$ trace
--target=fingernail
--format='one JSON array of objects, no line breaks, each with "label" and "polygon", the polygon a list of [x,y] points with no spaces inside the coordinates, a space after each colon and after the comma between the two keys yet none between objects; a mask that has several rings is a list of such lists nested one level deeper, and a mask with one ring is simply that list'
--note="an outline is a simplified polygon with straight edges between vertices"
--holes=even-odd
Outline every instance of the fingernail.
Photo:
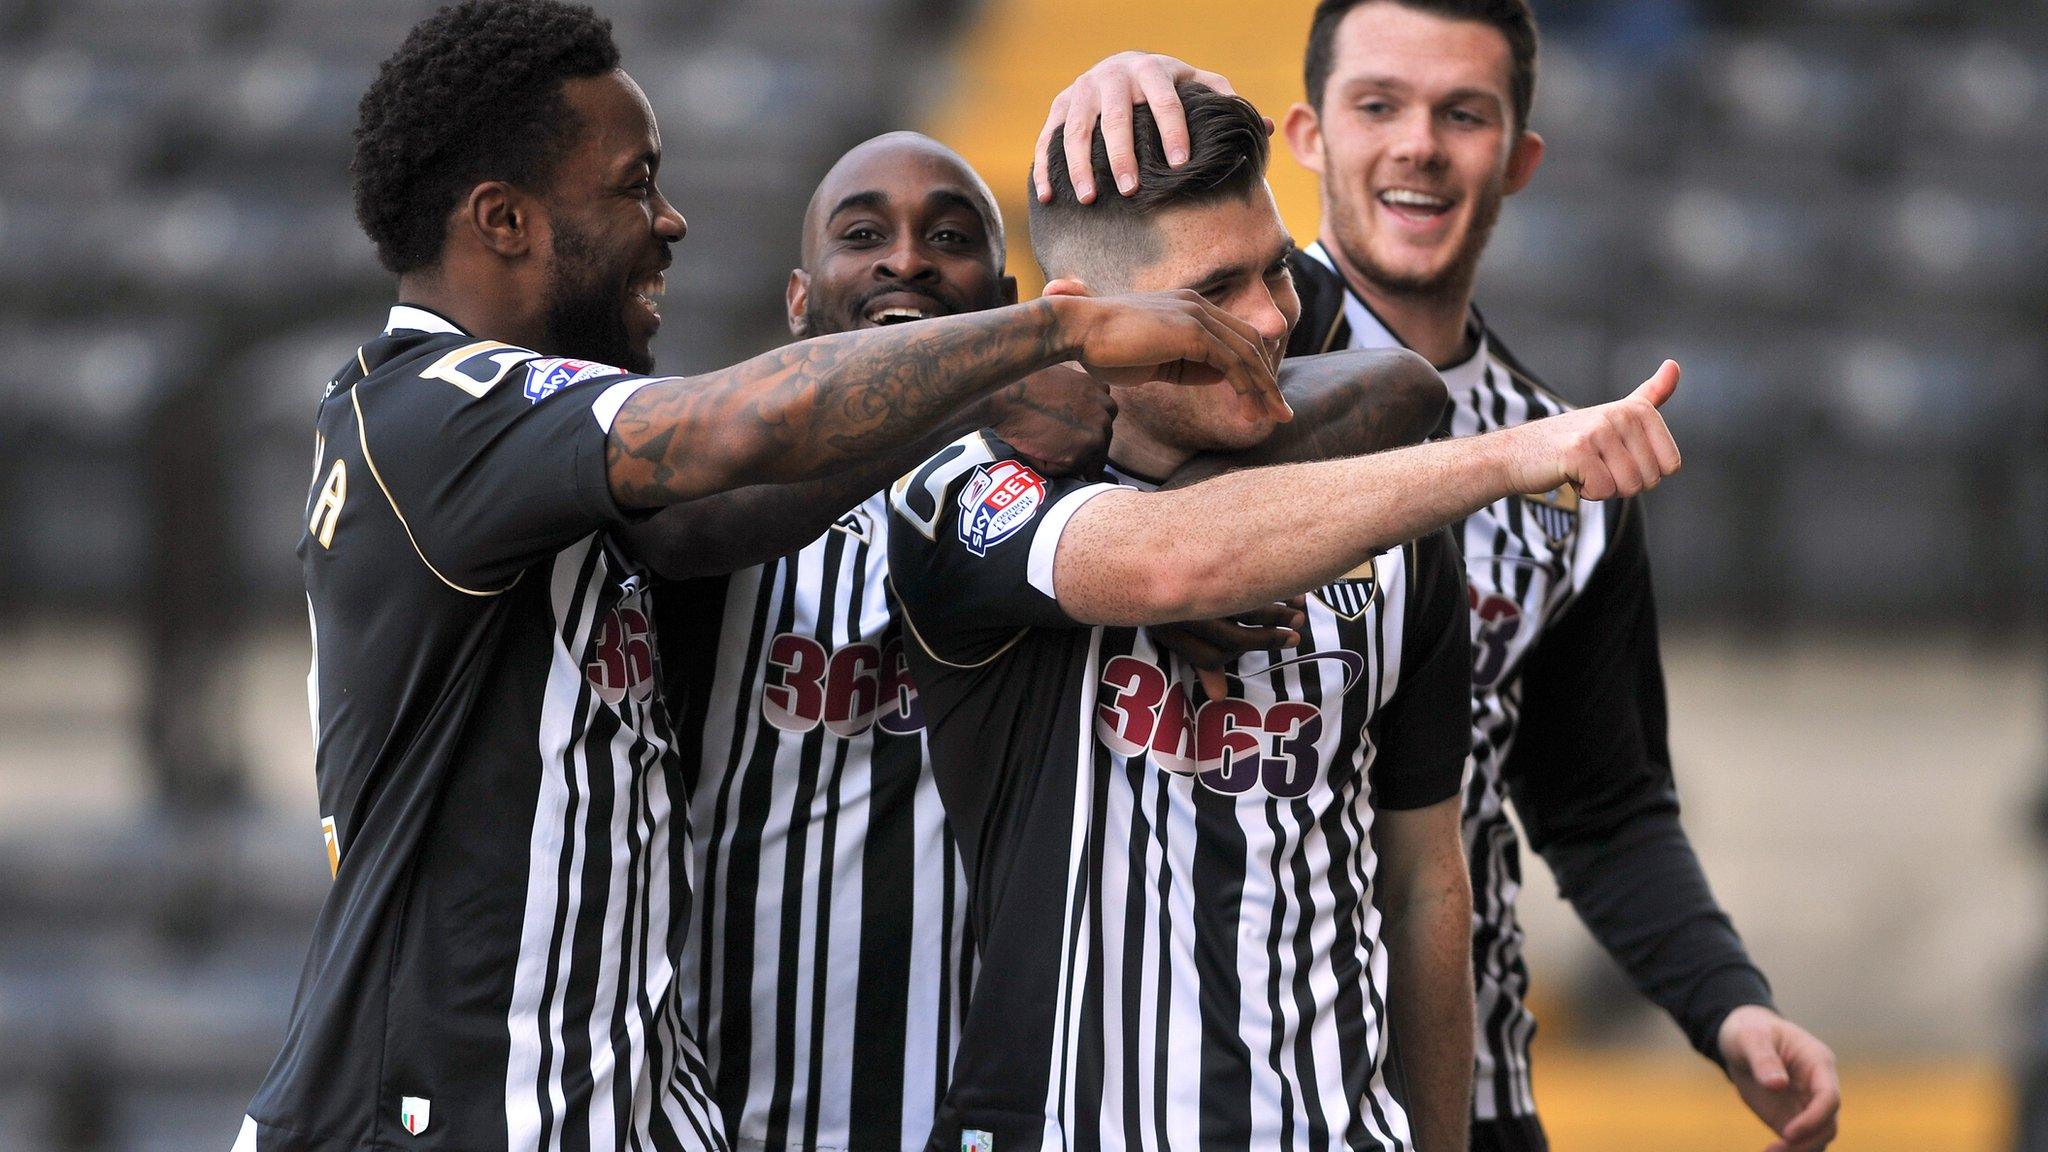
[{"label": "fingernail", "polygon": [[1137,185],[1136,177],[1132,174],[1123,174],[1118,177],[1117,182],[1120,192],[1127,196],[1133,192]]},{"label": "fingernail", "polygon": [[1169,163],[1175,167],[1184,164],[1189,157],[1185,148],[1176,147],[1169,150],[1168,157]]}]

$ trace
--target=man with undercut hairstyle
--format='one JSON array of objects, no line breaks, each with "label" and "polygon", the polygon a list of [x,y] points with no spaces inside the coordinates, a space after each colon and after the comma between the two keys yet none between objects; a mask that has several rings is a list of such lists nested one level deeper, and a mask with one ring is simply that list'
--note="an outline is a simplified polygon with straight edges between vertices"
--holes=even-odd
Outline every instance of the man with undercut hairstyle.
[{"label": "man with undercut hairstyle", "polygon": [[620,529],[653,510],[749,485],[817,482],[921,441],[959,409],[1042,368],[1065,362],[1169,370],[1193,384],[1223,378],[1263,415],[1286,414],[1256,335],[1223,311],[1187,295],[1038,302],[931,320],[916,330],[828,335],[689,380],[646,377],[664,271],[686,225],[654,184],[663,153],[651,109],[620,63],[608,26],[586,7],[541,0],[494,0],[449,6],[415,26],[361,101],[354,166],[357,215],[398,287],[388,321],[330,380],[318,409],[315,464],[299,546],[315,643],[309,686],[322,831],[334,883],[317,922],[281,1052],[251,1103],[236,1146],[246,1152],[341,1152],[352,1149],[723,1148],[728,1143],[676,993],[689,907],[688,832],[680,770],[656,673],[648,573],[621,544]]},{"label": "man with undercut hairstyle", "polygon": [[[974,968],[958,854],[927,766],[922,716],[887,587],[888,519],[883,486],[954,436],[989,425],[1046,475],[1095,475],[1107,446],[1112,404],[1087,374],[1065,367],[1039,372],[971,407],[939,441],[812,485],[756,487],[673,507],[628,533],[632,549],[662,576],[697,578],[657,601],[665,680],[682,711],[678,734],[690,804],[697,901],[682,955],[682,1013],[702,1038],[707,1075],[735,1142],[746,1147],[894,1151],[922,1147],[949,1072]],[[791,272],[785,306],[795,338],[925,321],[1014,303],[1001,218],[986,184],[957,154],[925,136],[898,131],[864,142],[839,159],[817,187],[804,220],[803,266]],[[1316,436],[1296,452],[1366,451],[1419,440],[1441,413],[1442,385],[1406,353],[1345,353],[1293,362],[1280,386]],[[1273,604],[1248,627],[1232,620],[1182,626],[1182,649],[1241,651],[1286,643],[1294,609]],[[1290,451],[1283,434],[1266,451]]]},{"label": "man with undercut hairstyle", "polygon": [[[1540,1152],[1546,1146],[1533,1095],[1529,1046],[1535,1031],[1516,909],[1521,859],[1508,801],[1588,928],[1649,998],[1671,1015],[1699,1051],[1723,1065],[1744,1102],[1779,1136],[1773,1152],[1816,1152],[1834,1137],[1840,1090],[1828,1046],[1775,1012],[1769,987],[1714,897],[1681,824],[1672,775],[1643,510],[1634,499],[1597,500],[1566,487],[1501,500],[1475,512],[1461,524],[1474,645],[1471,751],[1463,824],[1474,895],[1472,955],[1478,1008],[1472,1148],[1479,1152]],[[1287,112],[1284,135],[1298,160],[1319,176],[1323,217],[1317,243],[1293,259],[1305,309],[1289,351],[1409,347],[1439,367],[1454,396],[1444,431],[1462,438],[1571,410],[1506,349],[1472,304],[1478,264],[1503,202],[1536,176],[1545,143],[1529,126],[1536,82],[1537,30],[1526,0],[1325,0],[1315,8],[1304,63],[1306,100]],[[1177,77],[1228,83],[1173,59],[1126,52],[1102,62],[1056,98],[1041,138],[1073,157],[1100,115],[1114,172],[1080,192],[1083,199],[1145,193],[1152,178],[1123,141],[1133,98],[1151,106],[1170,140],[1184,132],[1171,92]]]},{"label": "man with undercut hairstyle", "polygon": [[[1044,477],[993,429],[959,439],[891,489],[890,560],[940,793],[966,863],[980,963],[951,1083],[927,1147],[935,1151],[1057,1146],[1240,1149],[1458,1147],[1465,1138],[1471,1052],[1468,900],[1456,805],[1467,740],[1470,645],[1456,549],[1439,527],[1507,494],[1581,484],[1594,496],[1637,491],[1677,468],[1677,452],[1656,410],[1676,386],[1671,362],[1627,401],[1490,436],[1320,462],[1254,467],[1274,428],[1205,388],[1178,388],[1142,373],[1116,375],[1109,482]],[[1287,261],[1292,248],[1264,180],[1267,135],[1257,110],[1238,98],[1183,85],[1191,157],[1173,171],[1147,114],[1135,126],[1147,197],[1080,205],[1059,155],[1050,158],[1055,199],[1032,209],[1032,237],[1056,296],[1174,287],[1192,288],[1254,329],[1276,363],[1300,313]],[[1231,660],[1214,698],[1150,630],[1164,621],[1225,613],[1308,592],[1297,643]],[[1402,1089],[1388,1066],[1388,1014],[1400,1019]]]}]

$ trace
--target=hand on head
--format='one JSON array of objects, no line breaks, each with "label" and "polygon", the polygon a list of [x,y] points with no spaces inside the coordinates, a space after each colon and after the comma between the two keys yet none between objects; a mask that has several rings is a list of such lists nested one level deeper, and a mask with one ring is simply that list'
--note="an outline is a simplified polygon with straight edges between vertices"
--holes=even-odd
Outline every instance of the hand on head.
[{"label": "hand on head", "polygon": [[[1035,145],[1032,178],[1038,202],[1049,203],[1054,194],[1044,166],[1047,147],[1056,134],[1060,135],[1078,199],[1091,204],[1097,197],[1090,154],[1094,130],[1099,120],[1109,161],[1121,195],[1130,196],[1140,185],[1133,138],[1132,113],[1135,107],[1148,104],[1157,123],[1169,163],[1177,168],[1188,159],[1190,148],[1187,123],[1175,85],[1188,80],[1227,95],[1237,95],[1229,80],[1219,74],[1202,70],[1168,55],[1132,51],[1115,54],[1085,72],[1055,98]],[[1268,135],[1274,130],[1271,118],[1264,119]]]}]

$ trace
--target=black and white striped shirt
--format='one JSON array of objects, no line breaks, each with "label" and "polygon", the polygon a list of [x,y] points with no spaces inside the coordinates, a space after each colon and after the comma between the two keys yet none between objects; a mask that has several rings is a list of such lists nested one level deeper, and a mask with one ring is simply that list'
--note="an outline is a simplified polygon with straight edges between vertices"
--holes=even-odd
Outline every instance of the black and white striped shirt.
[{"label": "black and white striped shirt", "polygon": [[696,845],[697,906],[684,958],[685,1013],[703,1038],[713,1086],[739,1147],[893,1152],[922,1147],[949,1072],[973,965],[964,935],[967,894],[962,870],[926,760],[923,722],[887,592],[887,498],[878,492],[793,555],[725,577],[690,582],[688,598],[667,600],[662,633],[677,648],[664,673],[689,689],[682,731]]},{"label": "black and white striped shirt", "polygon": [[1303,647],[1242,657],[1229,670],[1230,697],[1206,701],[1193,673],[1140,629],[1079,626],[1058,608],[1051,568],[1060,533],[1076,509],[1113,485],[1041,478],[987,431],[953,444],[893,489],[891,565],[931,734],[935,775],[968,863],[980,965],[950,1091],[941,1105],[928,1149],[1117,1148],[1412,1149],[1409,1120],[1388,1074],[1387,958],[1378,938],[1372,827],[1376,810],[1427,806],[1457,795],[1464,754],[1468,643],[1454,548],[1445,534],[1388,552],[1310,596]]},{"label": "black and white striped shirt", "polygon": [[605,448],[610,421],[643,378],[471,337],[437,314],[403,305],[330,385],[320,407],[315,471],[300,545],[315,647],[309,682],[319,799],[334,885],[320,914],[281,1054],[251,1103],[237,1152],[429,1147],[511,1151],[724,1149],[726,1140],[676,990],[689,906],[689,841],[678,768],[658,683],[647,576],[615,546],[610,529],[627,518],[608,491]]},{"label": "black and white striped shirt", "polygon": [[[1462,819],[1474,901],[1473,949],[1478,1025],[1473,1113],[1478,1121],[1526,1120],[1527,1140],[1540,1147],[1528,1054],[1536,1023],[1527,1006],[1528,976],[1515,904],[1521,885],[1518,837],[1505,809],[1508,800],[1594,932],[1652,997],[1676,1015],[1703,1052],[1726,1011],[1739,1003],[1769,1003],[1768,990],[1710,893],[1679,827],[1667,745],[1664,694],[1640,509],[1633,500],[1585,503],[1567,487],[1541,496],[1505,498],[1470,516],[1457,529],[1465,563],[1473,640],[1471,757]],[[1570,409],[1511,357],[1475,315],[1476,348],[1463,362],[1439,369],[1452,398],[1443,433],[1462,437],[1510,427]],[[1402,342],[1342,280],[1320,243],[1292,258],[1306,310],[1289,352],[1400,347]],[[1642,854],[1625,859],[1619,844]]]}]

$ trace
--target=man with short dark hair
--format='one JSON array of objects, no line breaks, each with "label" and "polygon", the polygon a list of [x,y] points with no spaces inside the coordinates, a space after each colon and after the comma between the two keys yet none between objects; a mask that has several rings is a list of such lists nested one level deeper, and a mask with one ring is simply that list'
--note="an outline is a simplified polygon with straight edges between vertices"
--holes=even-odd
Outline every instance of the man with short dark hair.
[{"label": "man with short dark hair", "polygon": [[[921,1149],[949,1074],[974,967],[958,853],[927,765],[922,714],[888,584],[886,485],[953,437],[987,425],[1047,476],[1097,475],[1115,408],[1086,373],[1065,367],[1042,371],[955,416],[951,432],[915,456],[879,454],[871,463],[816,485],[755,487],[674,507],[629,533],[632,547],[662,576],[721,573],[741,557],[767,556],[732,573],[697,580],[658,601],[664,678],[682,713],[678,732],[690,802],[697,901],[683,955],[683,1014],[698,1027],[709,1080],[736,1143],[752,1148]],[[1014,304],[1015,281],[1005,273],[1004,223],[986,183],[955,152],[918,133],[893,132],[853,147],[820,180],[803,221],[802,264],[789,275],[785,317],[794,338],[912,323]],[[1347,352],[1294,360],[1280,383],[1302,426],[1319,429],[1301,451],[1355,453],[1419,441],[1440,416],[1443,387],[1408,354]],[[1292,608],[1275,604],[1258,615],[1265,627],[1222,621],[1183,628],[1231,653],[1291,643]],[[1289,450],[1283,434],[1267,450]]]},{"label": "man with short dark hair", "polygon": [[[1314,463],[1245,468],[1176,488],[1161,482],[1261,461],[1274,427],[1207,389],[1175,388],[1144,373],[1116,374],[1110,484],[1045,478],[991,430],[960,439],[891,489],[890,561],[941,794],[967,866],[980,967],[954,1070],[929,1149],[1085,1146],[1230,1149],[1447,1147],[1463,1143],[1471,1065],[1469,916],[1456,803],[1467,743],[1469,643],[1455,547],[1438,527],[1508,494],[1582,483],[1592,495],[1639,491],[1677,468],[1677,452],[1655,410],[1677,383],[1670,362],[1629,401],[1489,436]],[[1080,205],[1054,152],[1055,201],[1033,209],[1032,234],[1055,296],[1173,286],[1193,288],[1252,327],[1277,361],[1299,315],[1285,234],[1264,179],[1267,139],[1255,108],[1192,84],[1177,92],[1191,124],[1187,167],[1171,172],[1148,114],[1137,116],[1139,159],[1155,192],[1140,211],[1122,202]],[[1206,700],[1189,667],[1154,641],[1152,625],[1237,610],[1308,590],[1299,643],[1231,661],[1221,693]],[[1402,1092],[1387,1069],[1388,1014],[1400,1017]]]},{"label": "man with short dark hair", "polygon": [[[1529,1045],[1534,1032],[1515,908],[1520,866],[1516,832],[1504,809],[1510,797],[1533,843],[1594,935],[1699,1049],[1726,1069],[1745,1103],[1779,1135],[1778,1152],[1815,1152],[1833,1138],[1840,1095],[1831,1051],[1773,1010],[1769,988],[1714,898],[1678,819],[1641,507],[1562,488],[1503,500],[1476,511],[1461,526],[1474,632],[1472,751],[1463,822],[1475,904],[1472,952],[1479,1005],[1473,1148],[1525,1152],[1545,1148],[1530,1080]],[[1571,410],[1513,359],[1471,305],[1477,265],[1503,201],[1534,177],[1545,146],[1528,126],[1536,71],[1536,24],[1524,0],[1323,0],[1313,17],[1304,70],[1307,102],[1289,109],[1284,132],[1298,160],[1320,176],[1323,212],[1319,242],[1294,260],[1305,309],[1289,351],[1407,346],[1439,366],[1454,396],[1445,431],[1462,438]],[[1121,133],[1134,95],[1157,111],[1170,139],[1181,131],[1170,89],[1175,77],[1215,77],[1169,58],[1124,53],[1104,61],[1056,99],[1041,140],[1062,136],[1069,157],[1100,114],[1105,134]],[[1119,189],[1145,193],[1128,147],[1109,157]]]},{"label": "man with short dark hair", "polygon": [[300,549],[315,643],[309,688],[321,817],[334,884],[320,914],[281,1053],[252,1101],[236,1147],[254,1152],[366,1149],[717,1148],[727,1144],[688,1025],[676,1013],[676,972],[688,919],[687,831],[670,728],[655,676],[648,576],[617,535],[646,511],[751,484],[815,482],[918,442],[962,407],[1039,369],[1070,360],[1119,367],[1168,365],[1190,383],[1222,378],[1265,418],[1284,419],[1268,356],[1248,327],[1192,296],[1050,301],[934,320],[918,329],[824,336],[691,380],[646,378],[663,274],[685,222],[655,187],[661,139],[644,95],[619,66],[608,25],[587,8],[542,0],[499,0],[447,7],[414,28],[362,99],[355,166],[357,214],[399,286],[388,324],[331,379],[318,411],[315,466]]}]

